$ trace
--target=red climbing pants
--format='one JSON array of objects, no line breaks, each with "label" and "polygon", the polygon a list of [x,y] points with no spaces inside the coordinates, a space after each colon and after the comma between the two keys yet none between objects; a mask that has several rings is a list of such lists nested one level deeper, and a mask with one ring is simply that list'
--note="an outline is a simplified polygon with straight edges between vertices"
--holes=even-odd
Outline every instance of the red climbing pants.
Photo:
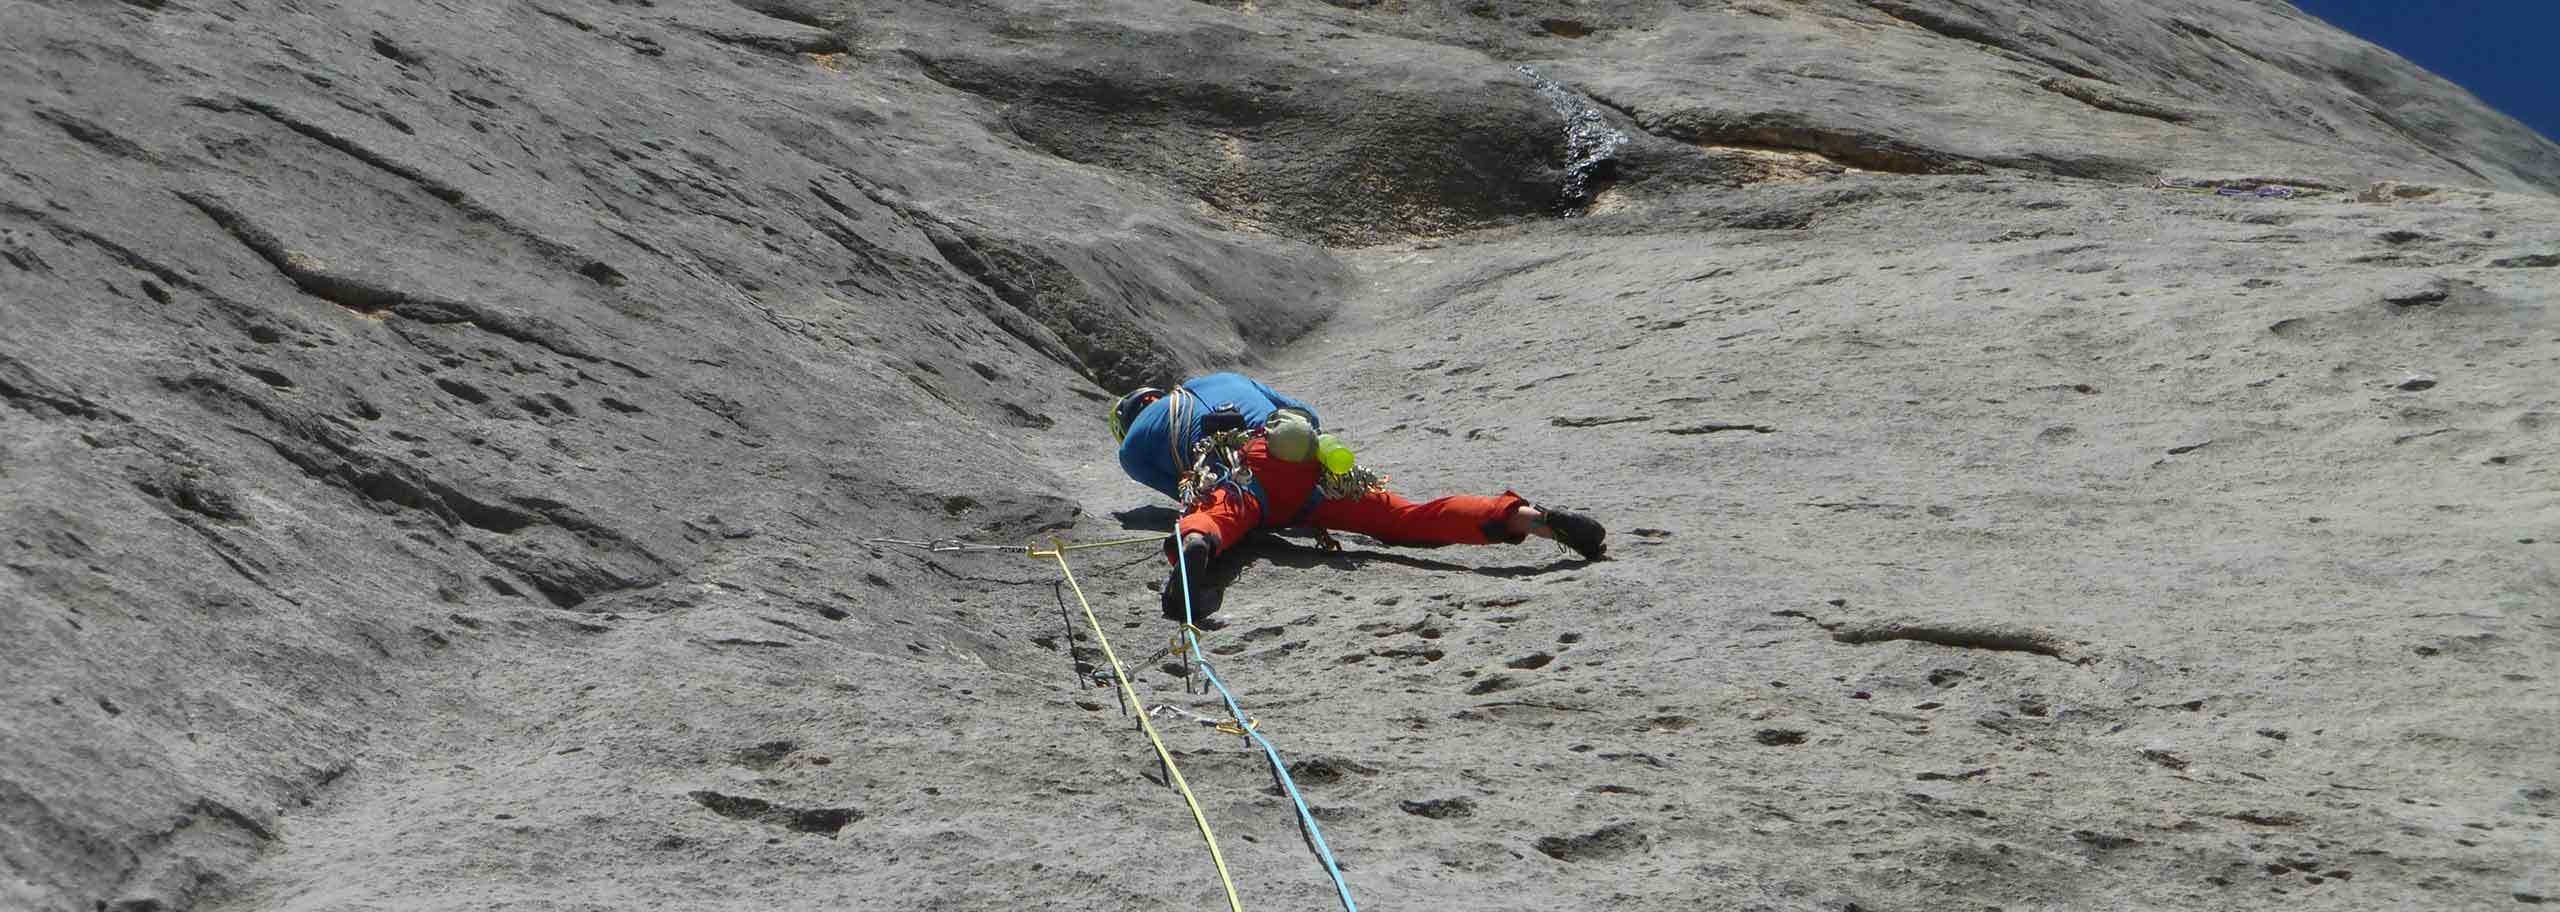
[{"label": "red climbing pants", "polygon": [[1417,504],[1387,491],[1371,492],[1355,499],[1320,499],[1316,492],[1322,469],[1316,462],[1292,463],[1270,457],[1265,442],[1257,437],[1241,455],[1263,490],[1267,503],[1261,503],[1231,487],[1220,487],[1178,522],[1184,536],[1196,532],[1210,536],[1221,554],[1256,529],[1306,527],[1365,535],[1394,545],[1427,546],[1462,544],[1517,543],[1525,537],[1508,531],[1509,519],[1527,501],[1508,491],[1499,496],[1451,496]]}]

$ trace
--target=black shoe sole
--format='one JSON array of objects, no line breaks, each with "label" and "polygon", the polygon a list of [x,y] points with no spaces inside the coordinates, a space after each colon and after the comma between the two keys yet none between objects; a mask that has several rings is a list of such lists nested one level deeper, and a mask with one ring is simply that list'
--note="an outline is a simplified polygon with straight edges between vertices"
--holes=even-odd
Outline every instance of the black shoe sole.
[{"label": "black shoe sole", "polygon": [[1545,517],[1546,524],[1557,540],[1587,561],[1602,559],[1606,553],[1605,528],[1598,522],[1585,515],[1566,511],[1548,511]]}]

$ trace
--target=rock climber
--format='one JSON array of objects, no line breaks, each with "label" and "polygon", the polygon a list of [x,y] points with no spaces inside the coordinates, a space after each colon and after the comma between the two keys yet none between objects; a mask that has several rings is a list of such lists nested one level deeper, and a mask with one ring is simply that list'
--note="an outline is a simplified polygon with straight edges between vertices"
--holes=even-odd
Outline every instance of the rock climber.
[{"label": "rock climber", "polygon": [[1536,507],[1509,490],[1498,496],[1449,496],[1418,505],[1384,489],[1377,476],[1355,465],[1345,447],[1323,430],[1314,408],[1240,374],[1220,373],[1194,378],[1170,390],[1142,387],[1118,399],[1109,416],[1122,468],[1131,478],[1183,503],[1184,511],[1177,525],[1179,549],[1168,540],[1168,560],[1179,560],[1164,588],[1163,611],[1170,620],[1184,620],[1184,582],[1188,579],[1191,619],[1205,618],[1217,609],[1221,595],[1205,584],[1209,562],[1258,529],[1306,528],[1357,533],[1391,544],[1424,547],[1457,544],[1520,543],[1530,534],[1560,542],[1588,561],[1603,557],[1605,530],[1599,522],[1580,513]]}]

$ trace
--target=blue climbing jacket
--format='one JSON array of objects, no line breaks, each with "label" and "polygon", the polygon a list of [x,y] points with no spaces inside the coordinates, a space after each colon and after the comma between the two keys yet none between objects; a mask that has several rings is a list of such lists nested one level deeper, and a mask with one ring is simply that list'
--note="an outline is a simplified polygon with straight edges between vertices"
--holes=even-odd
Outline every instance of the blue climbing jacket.
[{"label": "blue climbing jacket", "polygon": [[[1272,413],[1284,408],[1303,410],[1320,429],[1322,425],[1313,408],[1238,373],[1217,373],[1189,380],[1142,410],[1129,424],[1118,455],[1122,468],[1133,479],[1177,500],[1180,480],[1192,463],[1192,450],[1202,435],[1200,418],[1222,406],[1233,405],[1251,429],[1260,429]],[[1173,415],[1179,410],[1181,427],[1174,427]]]}]

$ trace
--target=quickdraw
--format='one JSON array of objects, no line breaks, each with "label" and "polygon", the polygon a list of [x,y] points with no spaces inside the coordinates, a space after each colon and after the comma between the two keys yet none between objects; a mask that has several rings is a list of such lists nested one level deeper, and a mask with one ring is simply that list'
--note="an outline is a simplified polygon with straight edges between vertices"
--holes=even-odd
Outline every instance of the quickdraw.
[{"label": "quickdraw", "polygon": [[[1186,625],[1175,630],[1167,645],[1135,663],[1135,667],[1149,667],[1160,661],[1171,659],[1182,663],[1184,675],[1184,692],[1195,693],[1196,665],[1198,654],[1193,648],[1198,636],[1207,632],[1196,626]],[[1096,686],[1111,686],[1111,679],[1097,670],[1085,672],[1086,681]],[[1206,693],[1205,685],[1196,692]]]},{"label": "quickdraw", "polygon": [[1232,718],[1215,718],[1168,704],[1160,704],[1149,709],[1152,714],[1177,716],[1227,735],[1244,737],[1251,731],[1258,731],[1259,719],[1248,719],[1241,723]]},{"label": "quickdraw", "polygon": [[1228,484],[1236,485],[1240,491],[1254,483],[1254,476],[1242,457],[1242,451],[1250,444],[1251,436],[1246,430],[1204,434],[1195,444],[1190,469],[1178,484],[1178,492],[1186,510],[1194,508],[1214,490]]},{"label": "quickdraw", "polygon": [[1326,499],[1337,500],[1355,499],[1386,489],[1388,477],[1373,471],[1364,466],[1355,465],[1350,471],[1337,474],[1327,474],[1318,485],[1318,493]]},{"label": "quickdraw", "polygon": [[935,553],[960,552],[1006,552],[1018,550],[1016,546],[982,544],[969,542],[954,538],[943,538],[924,540],[889,538],[873,538],[865,540],[872,545],[888,544],[921,549]]}]

